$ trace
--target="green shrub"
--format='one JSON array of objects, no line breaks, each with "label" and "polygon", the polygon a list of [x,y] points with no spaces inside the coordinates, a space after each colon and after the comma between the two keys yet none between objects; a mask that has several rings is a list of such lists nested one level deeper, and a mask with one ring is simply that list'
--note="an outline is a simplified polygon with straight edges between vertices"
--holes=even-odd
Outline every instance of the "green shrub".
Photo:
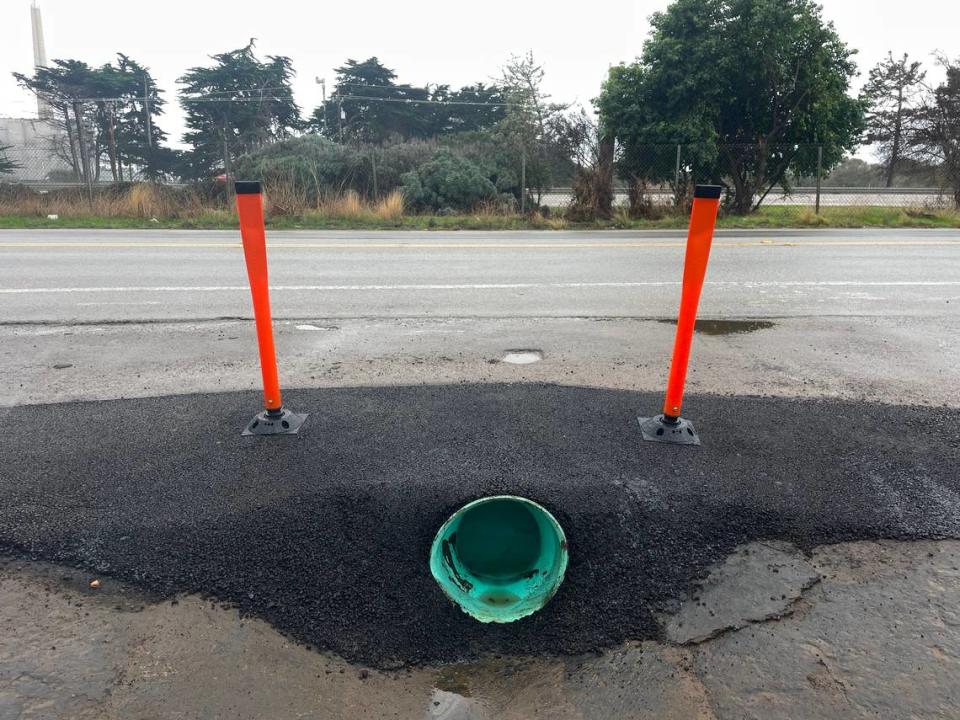
[{"label": "green shrub", "polygon": [[428,162],[402,176],[404,197],[411,208],[420,211],[446,211],[452,210],[469,211],[483,203],[495,202],[498,198],[497,188],[476,164],[465,158],[457,156],[446,150],[441,150]]},{"label": "green shrub", "polygon": [[[372,198],[376,187],[376,194],[383,197],[400,188],[404,174],[427,162],[436,153],[436,144],[420,141],[390,144],[382,146],[364,145],[342,145],[315,134],[309,134],[272,144],[236,159],[234,173],[237,178],[262,180],[269,195],[276,199],[282,198],[290,204],[316,207],[323,199],[352,191],[363,197]],[[374,166],[376,170],[376,185],[374,181]]]}]

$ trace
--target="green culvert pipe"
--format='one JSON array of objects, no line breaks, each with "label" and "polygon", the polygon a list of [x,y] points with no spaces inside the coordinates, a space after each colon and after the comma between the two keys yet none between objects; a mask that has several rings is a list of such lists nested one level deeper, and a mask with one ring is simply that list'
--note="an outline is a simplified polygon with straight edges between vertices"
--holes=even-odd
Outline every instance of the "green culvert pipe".
[{"label": "green culvert pipe", "polygon": [[508,623],[537,612],[553,597],[563,580],[568,560],[567,542],[563,529],[547,510],[531,500],[514,496],[492,496],[470,502],[451,516],[438,531],[431,548],[430,567],[433,576],[448,597],[465,612],[481,622]]}]

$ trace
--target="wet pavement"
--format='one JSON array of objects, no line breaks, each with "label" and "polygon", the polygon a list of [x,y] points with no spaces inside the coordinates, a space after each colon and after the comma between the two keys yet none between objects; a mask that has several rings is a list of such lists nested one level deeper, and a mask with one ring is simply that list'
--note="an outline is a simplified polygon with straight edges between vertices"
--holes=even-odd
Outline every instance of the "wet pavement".
[{"label": "wet pavement", "polygon": [[[957,233],[760,233],[717,236],[688,385],[688,409],[706,444],[683,454],[638,442],[635,415],[656,411],[666,372],[682,257],[682,234],[543,235],[426,237],[424,249],[406,244],[413,236],[279,235],[275,239],[277,342],[288,403],[312,416],[294,444],[247,445],[236,435],[259,404],[259,370],[245,282],[235,236],[187,233],[103,237],[77,244],[63,232],[16,236],[30,246],[4,247],[6,314],[0,321],[0,420],[5,458],[0,481],[0,718],[143,720],[199,718],[714,718],[960,718],[956,679],[960,674],[960,543],[960,413]],[[437,526],[462,502],[488,492],[522,492],[548,505],[571,536],[571,565],[561,593],[535,618],[484,631],[448,603],[426,572],[426,552]]]},{"label": "wet pavement", "polygon": [[[817,548],[807,556],[783,544],[741,546],[714,569],[705,588],[693,588],[676,616],[662,618],[666,628],[678,618],[694,616],[709,639],[630,642],[600,653],[566,657],[488,655],[467,663],[422,666],[386,671],[347,663],[337,657],[307,649],[279,635],[271,626],[192,595],[159,601],[105,577],[96,591],[88,587],[93,575],[54,565],[9,559],[0,563],[0,718],[65,718],[81,720],[312,718],[408,718],[412,720],[489,720],[619,718],[626,720],[762,720],[913,717],[948,720],[960,714],[960,542],[907,542],[849,543]],[[747,576],[781,595],[769,598],[771,614],[746,617],[717,616],[711,630],[704,609],[739,604]]]},{"label": "wet pavement", "polygon": [[[695,332],[703,335],[718,336],[734,335],[755,332],[759,330],[766,330],[775,327],[776,323],[771,321],[755,320],[727,320],[706,319],[695,321]],[[658,321],[666,324],[675,325],[677,321],[670,319],[665,319]]]}]

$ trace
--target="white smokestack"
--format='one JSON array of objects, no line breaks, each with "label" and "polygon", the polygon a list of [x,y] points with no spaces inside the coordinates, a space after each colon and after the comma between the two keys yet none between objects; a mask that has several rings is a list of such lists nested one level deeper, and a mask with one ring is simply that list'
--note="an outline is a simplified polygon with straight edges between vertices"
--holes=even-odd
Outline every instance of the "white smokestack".
[{"label": "white smokestack", "polygon": [[[36,0],[34,0],[31,6],[31,18],[33,45],[34,63],[35,68],[47,67],[47,61],[40,8],[36,5]],[[50,109],[43,101],[38,98],[38,114],[41,119],[49,118],[50,114]]]}]

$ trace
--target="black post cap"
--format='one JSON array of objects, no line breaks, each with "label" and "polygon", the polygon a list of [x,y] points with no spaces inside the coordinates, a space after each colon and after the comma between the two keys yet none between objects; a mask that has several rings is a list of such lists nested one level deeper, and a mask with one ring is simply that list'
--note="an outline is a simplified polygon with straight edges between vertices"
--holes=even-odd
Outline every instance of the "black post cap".
[{"label": "black post cap", "polygon": [[236,194],[261,194],[261,183],[258,181],[235,181],[235,190]]},{"label": "black post cap", "polygon": [[720,199],[722,192],[722,186],[714,185],[695,185],[694,198],[713,199]]}]

